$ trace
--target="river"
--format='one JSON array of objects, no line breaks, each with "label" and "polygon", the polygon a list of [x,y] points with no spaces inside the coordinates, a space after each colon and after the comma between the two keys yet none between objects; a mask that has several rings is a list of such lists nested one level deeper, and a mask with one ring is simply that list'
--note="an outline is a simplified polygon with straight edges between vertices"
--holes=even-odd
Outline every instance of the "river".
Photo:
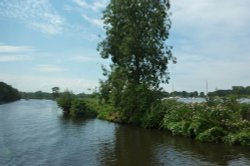
[{"label": "river", "polygon": [[23,100],[12,103],[0,105],[0,166],[41,166],[45,165],[58,166],[132,166],[162,165],[173,166],[185,165],[196,166],[205,165],[209,166],[215,165],[250,166],[250,147],[230,146],[220,144],[213,144],[203,143],[186,138],[173,136],[166,131],[150,130],[125,125],[121,125],[97,119],[81,119],[75,120],[64,117],[54,101],[46,100]]}]

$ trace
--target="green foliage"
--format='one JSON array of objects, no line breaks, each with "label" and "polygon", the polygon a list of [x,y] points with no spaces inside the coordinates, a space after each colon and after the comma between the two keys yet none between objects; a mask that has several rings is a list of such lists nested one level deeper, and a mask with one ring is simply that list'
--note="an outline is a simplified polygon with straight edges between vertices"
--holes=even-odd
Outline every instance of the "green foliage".
[{"label": "green foliage", "polygon": [[52,90],[53,99],[54,97],[55,99],[59,97],[60,93],[60,88],[58,87],[53,87]]},{"label": "green foliage", "polygon": [[243,97],[249,97],[250,95],[250,86],[245,87],[241,86],[233,86],[232,89],[224,90],[217,90],[213,92],[209,92],[208,95],[208,96],[213,97],[217,96],[222,97],[228,97],[234,95],[232,96]]},{"label": "green foliage", "polygon": [[223,138],[226,134],[226,133],[222,128],[218,127],[214,127],[210,128],[203,132],[197,135],[197,139],[204,142],[217,142],[215,143],[221,142]]},{"label": "green foliage", "polygon": [[98,49],[100,51],[102,58],[111,58],[112,63],[110,66],[110,71],[104,68],[104,75],[107,76],[107,80],[101,82],[100,90],[101,94],[102,102],[110,105],[116,109],[117,114],[121,115],[122,121],[128,123],[141,124],[143,115],[150,109],[152,104],[159,99],[159,83],[168,81],[167,65],[170,60],[175,61],[175,58],[172,56],[171,49],[165,42],[168,37],[171,24],[168,13],[170,5],[168,0],[161,1],[127,0],[112,0],[104,12],[103,18],[106,32],[106,38],[99,44]]},{"label": "green foliage", "polygon": [[141,125],[142,121],[142,118],[145,114],[147,110],[149,110],[154,101],[158,98],[159,98],[158,93],[159,92],[148,89],[145,85],[140,85],[134,86],[132,85],[127,88],[124,91],[121,95],[121,100],[119,104],[116,108],[121,112],[124,123],[125,122]]},{"label": "green foliage", "polygon": [[81,99],[74,99],[71,104],[70,111],[70,115],[76,117],[95,117],[97,116],[97,112],[93,110],[89,107],[87,105],[85,100]]},{"label": "green foliage", "polygon": [[69,92],[70,91],[67,91],[63,92],[59,98],[57,100],[58,106],[63,109],[64,112],[66,113],[70,113],[70,110],[72,105],[72,101],[73,101],[75,97],[74,97],[73,93]]},{"label": "green foliage", "polygon": [[162,127],[163,119],[166,113],[167,109],[168,109],[175,104],[177,104],[178,103],[174,100],[170,100],[172,101],[164,102],[158,101],[153,104],[152,105],[149,111],[145,114],[143,119],[142,122],[142,126],[146,128],[160,128]]},{"label": "green foliage", "polygon": [[182,121],[178,122],[170,122],[167,124],[167,128],[175,135],[186,135],[188,128],[190,124],[190,122],[186,121]]},{"label": "green foliage", "polygon": [[225,142],[230,144],[234,144],[249,145],[250,143],[249,130],[250,132],[250,121],[242,119],[242,114],[243,110],[248,110],[248,105],[236,103],[234,98],[229,99],[217,100],[211,100],[207,103],[200,103],[192,104],[182,103],[178,103],[171,105],[167,108],[165,108],[165,115],[162,121],[162,128],[170,130],[173,134],[178,135],[182,135],[197,139],[198,140],[206,142]]},{"label": "green foliage", "polygon": [[15,89],[11,86],[3,82],[0,82],[0,103],[3,103],[15,101],[20,99],[21,97],[21,96],[17,89]]},{"label": "green foliage", "polygon": [[250,104],[248,103],[242,103],[240,106],[240,111],[242,112],[240,112],[243,119],[250,121]]},{"label": "green foliage", "polygon": [[86,98],[85,100],[86,104],[89,109],[94,110],[97,112],[98,116],[98,118],[103,119],[110,121],[117,122],[122,122],[121,120],[121,116],[119,112],[115,110],[113,106],[109,103],[101,103],[101,101],[96,97],[94,98]]},{"label": "green foliage", "polygon": [[174,91],[170,93],[166,96],[164,97],[178,97],[176,96],[181,97],[185,97],[183,98],[190,97],[205,97],[205,96],[204,92],[197,93],[199,92],[195,91],[191,92],[183,91]]},{"label": "green foliage", "polygon": [[248,130],[244,130],[236,133],[231,133],[227,135],[224,139],[224,143],[225,142],[229,144],[233,144],[244,145],[250,146],[250,131]]}]

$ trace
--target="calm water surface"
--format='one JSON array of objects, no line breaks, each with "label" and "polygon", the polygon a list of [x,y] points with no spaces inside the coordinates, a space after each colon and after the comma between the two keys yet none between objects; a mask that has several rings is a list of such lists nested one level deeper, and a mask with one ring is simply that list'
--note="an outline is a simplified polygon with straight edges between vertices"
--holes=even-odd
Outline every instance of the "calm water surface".
[{"label": "calm water surface", "polygon": [[169,166],[188,165],[192,166],[207,165],[213,165],[250,166],[250,147],[229,146],[218,144],[206,144],[180,137],[173,137],[167,132],[152,130],[148,130],[124,125],[120,125],[96,119],[91,119],[73,120],[63,116],[54,101],[42,100],[22,100],[11,104],[0,105],[0,166],[34,166],[38,165],[67,166],[81,165],[86,166],[113,166],[131,166],[164,165]]}]

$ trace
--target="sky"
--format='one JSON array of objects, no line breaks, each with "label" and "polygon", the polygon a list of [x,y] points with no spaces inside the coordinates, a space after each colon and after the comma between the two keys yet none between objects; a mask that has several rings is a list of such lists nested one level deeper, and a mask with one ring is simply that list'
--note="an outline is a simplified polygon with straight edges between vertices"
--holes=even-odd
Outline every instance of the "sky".
[{"label": "sky", "polygon": [[[51,87],[58,86],[63,91],[67,89],[77,93],[85,92],[90,93],[94,91],[99,84],[99,80],[104,78],[102,75],[101,65],[108,66],[110,61],[101,59],[97,49],[97,44],[105,38],[105,32],[103,28],[102,12],[110,0],[0,0],[0,81],[3,81],[22,91],[30,92],[41,91],[51,92]],[[216,89],[229,89],[233,86],[250,86],[250,0],[171,0],[171,17],[172,25],[169,38],[167,44],[173,46],[173,54],[177,59],[177,64],[169,64],[170,79],[169,84],[161,85],[168,91],[206,91],[206,82],[208,82],[208,90],[213,91]]]}]

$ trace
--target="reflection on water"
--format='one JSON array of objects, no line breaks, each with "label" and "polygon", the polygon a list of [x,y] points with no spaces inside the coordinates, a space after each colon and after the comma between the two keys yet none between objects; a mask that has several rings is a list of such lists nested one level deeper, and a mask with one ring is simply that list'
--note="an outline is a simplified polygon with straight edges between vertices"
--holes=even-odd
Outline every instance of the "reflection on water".
[{"label": "reflection on water", "polygon": [[26,101],[22,100],[14,103],[4,105],[0,105],[0,165],[94,165],[105,165],[109,166],[116,165],[122,166],[155,165],[235,165],[250,165],[250,147],[228,146],[220,144],[206,144],[181,137],[174,137],[169,133],[165,131],[150,130],[124,125],[120,125],[96,119],[72,119],[62,114],[60,109],[58,109],[54,101],[42,100],[32,100]]}]

